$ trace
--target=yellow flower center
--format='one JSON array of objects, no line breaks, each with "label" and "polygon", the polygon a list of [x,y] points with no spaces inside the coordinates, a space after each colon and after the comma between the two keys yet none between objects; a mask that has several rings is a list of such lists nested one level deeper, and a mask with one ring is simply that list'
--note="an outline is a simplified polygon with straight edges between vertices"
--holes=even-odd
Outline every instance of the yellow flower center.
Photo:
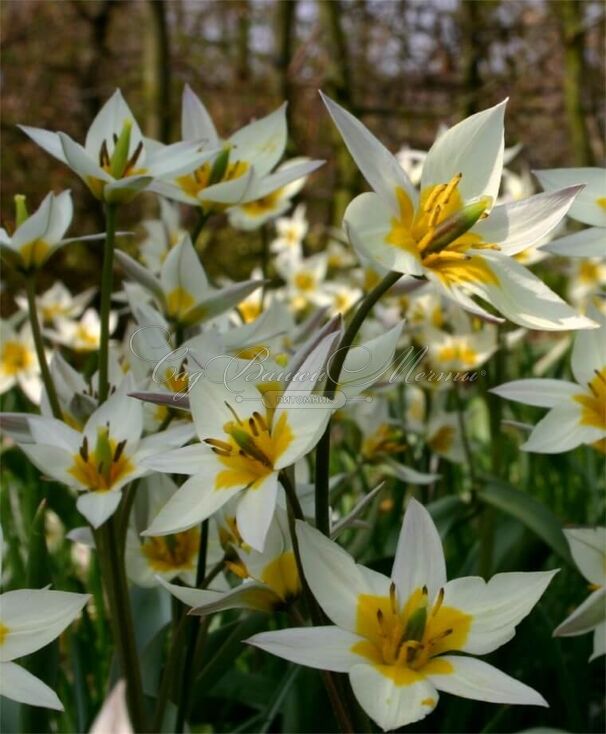
[{"label": "yellow flower center", "polygon": [[196,565],[200,541],[200,532],[196,527],[192,529],[172,535],[158,537],[154,536],[146,537],[142,546],[142,553],[147,559],[152,570],[160,572],[184,571],[193,569]]},{"label": "yellow flower center", "polygon": [[32,242],[22,245],[19,250],[23,263],[26,268],[39,267],[43,265],[47,258],[51,249],[50,245],[45,241],[41,239],[37,239]]},{"label": "yellow flower center", "polygon": [[578,272],[578,276],[581,281],[587,284],[599,284],[601,267],[598,263],[587,260],[580,264]]},{"label": "yellow flower center", "polygon": [[466,207],[458,190],[462,175],[458,174],[447,183],[428,187],[421,192],[418,209],[415,213],[411,200],[403,189],[397,187],[396,194],[399,203],[400,215],[391,219],[391,228],[386,240],[388,244],[407,251],[419,258],[425,268],[432,270],[448,286],[477,282],[498,285],[498,278],[486,262],[477,256],[465,254],[467,249],[498,249],[497,245],[484,242],[479,235],[465,231],[484,215],[483,210],[488,204],[487,198]]},{"label": "yellow flower center", "polygon": [[297,569],[296,561],[293,550],[281,554],[267,565],[262,572],[260,580],[269,587],[285,602],[297,597],[301,590],[301,585]]},{"label": "yellow flower center", "polygon": [[228,405],[235,419],[226,423],[223,427],[225,435],[222,439],[208,438],[204,440],[212,449],[226,468],[218,473],[215,480],[215,489],[225,489],[240,485],[254,489],[268,476],[274,472],[275,463],[288,447],[294,438],[286,413],[282,414],[272,426],[273,408],[268,408],[264,416],[258,411],[253,412],[247,421],[241,420],[234,410]]},{"label": "yellow flower center", "polygon": [[100,336],[99,332],[93,330],[82,324],[78,324],[76,329],[74,341],[77,348],[84,351],[97,349],[99,344]]},{"label": "yellow flower center", "polygon": [[283,189],[281,188],[261,198],[242,205],[242,209],[251,217],[259,217],[274,210],[282,198]]},{"label": "yellow flower center", "polygon": [[191,293],[182,287],[177,287],[166,295],[166,310],[168,316],[178,319],[183,318],[187,313],[195,304],[195,299]]},{"label": "yellow flower center", "polygon": [[1,622],[0,623],[0,645],[1,647],[4,643],[7,636],[10,631],[8,627]]},{"label": "yellow flower center", "polygon": [[256,320],[262,312],[261,300],[246,300],[239,304],[238,309],[243,320],[247,324]]},{"label": "yellow flower center", "polygon": [[596,204],[603,209],[606,210],[606,197],[598,197],[596,200]]},{"label": "yellow flower center", "polygon": [[452,665],[438,657],[443,653],[462,648],[467,638],[471,623],[471,616],[457,609],[443,606],[443,590],[440,591],[432,608],[428,605],[427,588],[417,588],[402,607],[399,603],[396,588],[392,582],[389,596],[359,595],[357,606],[356,632],[365,639],[354,644],[352,651],[370,660],[384,676],[391,678],[398,685],[407,685],[415,682],[427,674],[452,672]]},{"label": "yellow flower center", "polygon": [[442,347],[438,352],[438,359],[443,362],[459,362],[463,365],[467,366],[471,366],[475,364],[478,356],[476,351],[469,346],[463,343],[455,343]]},{"label": "yellow flower center", "polygon": [[452,446],[455,434],[455,430],[452,426],[446,425],[439,428],[428,440],[428,445],[434,452],[441,453],[446,453]]},{"label": "yellow flower center", "polygon": [[199,196],[208,186],[234,180],[239,178],[247,172],[250,166],[246,161],[235,161],[227,165],[222,175],[217,177],[217,180],[213,180],[213,162],[207,161],[191,173],[181,176],[176,179],[176,183],[184,192],[193,197],[200,198],[204,198]]},{"label": "yellow flower center", "polygon": [[32,364],[34,360],[33,354],[21,343],[17,341],[7,341],[2,346],[2,350],[0,354],[0,361],[3,372],[7,375],[15,375],[22,371],[27,370]]},{"label": "yellow flower center", "polygon": [[365,438],[362,444],[362,453],[364,457],[371,459],[378,453],[385,454],[394,454],[405,450],[406,444],[403,437],[396,427],[385,423],[380,425],[373,434]]},{"label": "yellow flower center", "polygon": [[606,430],[606,366],[600,371],[596,371],[596,375],[588,384],[588,392],[574,395],[574,400],[579,403],[582,407],[580,424]]},{"label": "yellow flower center", "polygon": [[111,490],[116,483],[134,471],[135,467],[124,451],[127,442],[125,440],[118,443],[109,436],[109,428],[100,428],[98,432],[98,439],[94,450],[90,450],[86,436],[84,438],[78,454],[73,455],[73,464],[67,472],[90,491],[104,492]]},{"label": "yellow flower center", "polygon": [[294,284],[296,288],[302,291],[307,291],[312,290],[315,286],[315,278],[313,274],[307,271],[299,271],[294,277]]}]

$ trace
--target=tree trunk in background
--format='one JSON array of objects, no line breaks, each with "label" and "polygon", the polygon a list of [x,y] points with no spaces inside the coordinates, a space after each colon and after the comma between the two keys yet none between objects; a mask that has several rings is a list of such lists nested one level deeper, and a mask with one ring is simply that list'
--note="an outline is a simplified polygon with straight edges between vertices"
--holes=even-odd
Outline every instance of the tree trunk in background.
[{"label": "tree trunk in background", "polygon": [[238,0],[237,5],[237,37],[236,50],[237,54],[236,61],[236,71],[239,82],[247,82],[250,78],[251,74],[249,52],[250,18],[250,9],[248,0]]},{"label": "tree trunk in background", "polygon": [[483,54],[483,50],[480,37],[481,19],[482,11],[481,2],[474,0],[462,0],[460,9],[462,38],[461,39],[461,52],[463,91],[461,99],[461,117],[464,118],[473,114],[481,107],[478,103],[481,84],[480,65]]},{"label": "tree trunk in background", "polygon": [[584,56],[583,3],[576,0],[558,0],[551,5],[558,18],[564,49],[564,100],[570,134],[570,145],[576,165],[583,166],[591,165],[595,163],[590,143],[583,104],[582,91],[585,85],[585,77],[586,73]]},{"label": "tree trunk in background", "polygon": [[[318,0],[324,41],[329,52],[329,58],[324,91],[347,109],[355,113],[349,53],[341,22],[343,9],[340,0]],[[330,222],[335,226],[340,226],[345,209],[355,194],[358,177],[357,168],[334,125],[331,126],[334,156],[336,164],[336,176],[334,196],[331,203]],[[364,66],[363,59],[360,64]]]},{"label": "tree trunk in background", "polygon": [[171,122],[170,87],[170,53],[165,0],[146,0],[144,9],[145,17],[145,25],[143,43],[143,91],[145,103],[145,132],[147,136],[166,143],[170,142]]},{"label": "tree trunk in background", "polygon": [[297,4],[296,0],[279,0],[276,4],[275,28],[276,48],[275,64],[278,75],[278,81],[281,99],[289,103],[286,111],[289,136],[287,147],[287,153],[293,153],[293,106],[294,98],[292,81],[290,75],[290,68],[296,35],[295,26]]}]

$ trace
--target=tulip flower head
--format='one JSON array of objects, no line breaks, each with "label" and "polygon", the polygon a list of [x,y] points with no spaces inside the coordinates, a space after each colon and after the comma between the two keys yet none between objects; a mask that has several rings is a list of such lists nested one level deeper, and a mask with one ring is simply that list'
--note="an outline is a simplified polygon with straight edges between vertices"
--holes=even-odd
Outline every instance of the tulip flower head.
[{"label": "tulip flower head", "polygon": [[424,162],[420,194],[416,191],[395,157],[354,117],[328,98],[322,97],[355,161],[373,190],[354,198],[344,214],[344,226],[353,245],[358,252],[384,268],[428,279],[438,290],[470,311],[494,321],[493,317],[469,296],[475,295],[490,303],[513,322],[529,328],[548,330],[562,330],[595,327],[592,321],[577,314],[545,285],[511,257],[540,240],[564,217],[582,186],[574,186],[509,204],[493,207],[498,192],[503,164],[504,136],[503,122],[505,102],[478,113],[451,128],[436,140]]},{"label": "tulip flower head", "polygon": [[462,653],[488,654],[514,637],[516,625],[527,615],[544,592],[555,572],[501,573],[487,583],[478,576],[447,581],[440,538],[428,513],[416,500],[409,501],[390,579],[357,564],[343,549],[307,524],[297,521],[297,533],[305,578],[320,606],[334,625],[264,632],[253,636],[248,643],[291,661],[308,666],[348,674],[355,695],[364,710],[384,730],[396,729],[426,717],[438,705],[439,690],[467,698],[497,703],[547,705],[539,693],[488,664]]},{"label": "tulip flower head", "polygon": [[149,186],[155,178],[185,174],[200,165],[214,154],[213,150],[200,150],[205,141],[199,140],[162,146],[144,138],[132,112],[122,96],[120,90],[116,90],[96,116],[87,133],[84,147],[67,135],[27,126],[20,126],[24,133],[51,155],[67,165],[82,179],[96,198],[110,204],[128,203],[138,193]]}]

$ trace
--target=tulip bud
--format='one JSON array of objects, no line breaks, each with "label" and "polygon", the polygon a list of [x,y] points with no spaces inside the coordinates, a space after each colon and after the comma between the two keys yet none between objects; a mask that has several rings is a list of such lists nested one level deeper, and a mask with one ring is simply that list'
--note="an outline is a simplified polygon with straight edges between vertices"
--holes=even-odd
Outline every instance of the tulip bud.
[{"label": "tulip bud", "polygon": [[209,182],[208,185],[212,185],[221,182],[226,172],[228,166],[231,149],[230,147],[225,147],[218,155],[213,164],[209,178]]},{"label": "tulip bud", "polygon": [[132,121],[127,119],[124,123],[118,139],[115,144],[114,150],[110,162],[110,174],[117,179],[123,176],[129,157],[130,141],[132,126]]},{"label": "tulip bud", "polygon": [[98,471],[106,480],[109,484],[110,475],[113,457],[113,452],[109,437],[109,430],[108,426],[98,427],[97,434],[97,440],[94,453]]},{"label": "tulip bud", "polygon": [[26,199],[25,195],[18,194],[14,196],[15,210],[15,224],[16,228],[23,224],[29,216],[27,209],[26,203]]}]

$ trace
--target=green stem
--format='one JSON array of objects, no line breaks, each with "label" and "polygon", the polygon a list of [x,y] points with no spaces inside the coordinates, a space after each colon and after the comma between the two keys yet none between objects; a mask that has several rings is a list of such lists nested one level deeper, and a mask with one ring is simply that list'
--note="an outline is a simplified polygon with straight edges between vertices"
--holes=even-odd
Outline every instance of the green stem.
[{"label": "green stem", "polygon": [[474,492],[476,488],[476,477],[472,451],[471,450],[464,413],[464,404],[460,392],[460,386],[455,383],[453,392],[455,402],[458,424],[465,457],[469,472],[472,489]]},{"label": "green stem", "polygon": [[[333,398],[345,359],[363,323],[378,300],[401,278],[403,274],[391,271],[383,279],[362,301],[345,332],[328,370],[329,374],[324,391],[326,397]],[[330,532],[329,493],[330,421],[318,444],[316,451],[316,473],[315,496],[316,527],[323,533],[328,536]]]},{"label": "green stem", "polygon": [[[316,626],[325,624],[325,619],[317,604],[304,576],[296,530],[295,520],[304,520],[302,509],[291,477],[285,469],[280,475],[280,480],[285,492],[287,499],[288,523],[295,559],[303,593],[312,621]],[[323,671],[322,675],[325,687],[340,728],[342,732],[354,732],[354,728],[350,720],[342,699],[336,677],[330,671]],[[295,608],[291,606],[290,613],[300,626],[304,626],[305,622]]]},{"label": "green stem", "polygon": [[136,644],[131,607],[122,554],[119,547],[115,515],[108,519],[98,532],[100,557],[103,556],[103,570],[110,609],[110,618],[119,661],[122,673],[126,681],[126,696],[133,727],[136,732],[147,732],[144,699],[141,674]]},{"label": "green stem", "polygon": [[111,301],[113,281],[113,267],[117,206],[112,204],[106,204],[105,209],[106,237],[105,242],[101,281],[100,336],[99,361],[99,381],[98,388],[100,404],[106,401],[109,392],[108,373],[109,341],[109,328]]},{"label": "green stem", "polygon": [[[182,674],[182,679],[175,731],[179,734],[184,731],[184,726],[189,708],[189,693],[191,688],[194,657],[200,622],[194,615],[189,621],[186,649],[186,654]],[[196,578],[196,588],[200,587],[204,581],[206,566],[209,530],[208,525],[208,520],[204,520],[201,525],[201,531]]]},{"label": "green stem", "polygon": [[35,298],[36,298],[36,282],[35,275],[31,274],[25,281],[29,315],[33,339],[38,360],[42,379],[53,415],[57,420],[62,420],[63,416],[54,384],[46,358],[40,324],[38,316]]}]

